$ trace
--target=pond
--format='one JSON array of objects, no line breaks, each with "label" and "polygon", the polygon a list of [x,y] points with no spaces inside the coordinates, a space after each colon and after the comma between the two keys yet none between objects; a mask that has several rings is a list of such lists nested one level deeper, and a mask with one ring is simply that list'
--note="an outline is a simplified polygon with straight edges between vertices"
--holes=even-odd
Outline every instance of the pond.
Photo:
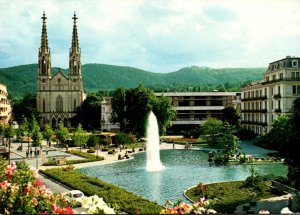
[{"label": "pond", "polygon": [[250,175],[249,167],[253,166],[258,173],[262,175],[271,174],[278,176],[287,176],[287,167],[284,165],[279,163],[255,165],[234,165],[220,166],[210,165],[207,160],[207,152],[199,150],[160,150],[161,160],[166,169],[159,172],[148,172],[145,170],[146,162],[146,153],[139,153],[134,155],[134,159],[116,163],[89,167],[78,169],[81,172],[124,188],[145,198],[163,205],[167,199],[174,201],[181,199],[186,201],[182,192],[192,186],[196,185],[200,182],[207,183],[239,180],[243,180]]}]

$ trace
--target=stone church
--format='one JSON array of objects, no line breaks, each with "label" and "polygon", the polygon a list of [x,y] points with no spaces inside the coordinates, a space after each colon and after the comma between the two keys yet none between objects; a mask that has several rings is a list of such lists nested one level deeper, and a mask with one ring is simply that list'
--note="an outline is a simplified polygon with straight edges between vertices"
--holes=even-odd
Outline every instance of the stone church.
[{"label": "stone church", "polygon": [[77,18],[75,12],[73,18],[73,25],[72,42],[69,55],[69,75],[67,76],[59,70],[57,73],[52,76],[51,71],[51,54],[48,45],[46,22],[47,18],[43,12],[42,24],[41,46],[39,50],[38,59],[37,93],[37,109],[39,113],[41,127],[44,127],[46,123],[56,128],[60,122],[63,122],[65,126],[70,126],[70,120],[74,115],[75,109],[82,104],[86,97],[83,84],[81,68],[81,51],[79,47],[77,28]]}]

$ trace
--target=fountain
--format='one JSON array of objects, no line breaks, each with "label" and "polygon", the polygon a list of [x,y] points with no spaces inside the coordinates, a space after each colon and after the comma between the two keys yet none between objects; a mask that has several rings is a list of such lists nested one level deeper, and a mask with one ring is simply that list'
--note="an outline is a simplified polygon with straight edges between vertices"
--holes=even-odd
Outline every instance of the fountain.
[{"label": "fountain", "polygon": [[157,121],[156,117],[152,111],[151,111],[148,117],[147,125],[146,138],[147,139],[146,146],[146,152],[147,158],[146,169],[148,172],[159,171],[165,169],[165,166],[161,163],[160,158],[159,139],[159,133]]}]

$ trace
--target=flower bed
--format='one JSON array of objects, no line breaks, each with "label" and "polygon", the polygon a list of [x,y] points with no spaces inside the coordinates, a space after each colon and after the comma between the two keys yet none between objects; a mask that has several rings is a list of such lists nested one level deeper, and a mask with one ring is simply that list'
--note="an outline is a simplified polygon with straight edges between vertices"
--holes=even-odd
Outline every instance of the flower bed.
[{"label": "flower bed", "polygon": [[0,158],[0,214],[73,214],[74,212],[69,203],[67,199],[58,194],[53,194],[41,181],[37,179],[38,175],[38,170],[34,168],[29,168],[29,166],[24,162],[19,163],[16,165],[12,163],[11,165],[5,167],[6,164]]}]

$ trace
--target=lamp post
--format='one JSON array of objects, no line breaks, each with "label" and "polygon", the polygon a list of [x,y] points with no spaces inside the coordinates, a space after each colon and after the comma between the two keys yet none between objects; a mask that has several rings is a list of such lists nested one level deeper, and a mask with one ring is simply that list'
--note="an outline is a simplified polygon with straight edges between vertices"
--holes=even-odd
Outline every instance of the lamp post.
[{"label": "lamp post", "polygon": [[97,154],[97,158],[98,160],[98,155],[99,145],[97,142],[96,146]]}]

